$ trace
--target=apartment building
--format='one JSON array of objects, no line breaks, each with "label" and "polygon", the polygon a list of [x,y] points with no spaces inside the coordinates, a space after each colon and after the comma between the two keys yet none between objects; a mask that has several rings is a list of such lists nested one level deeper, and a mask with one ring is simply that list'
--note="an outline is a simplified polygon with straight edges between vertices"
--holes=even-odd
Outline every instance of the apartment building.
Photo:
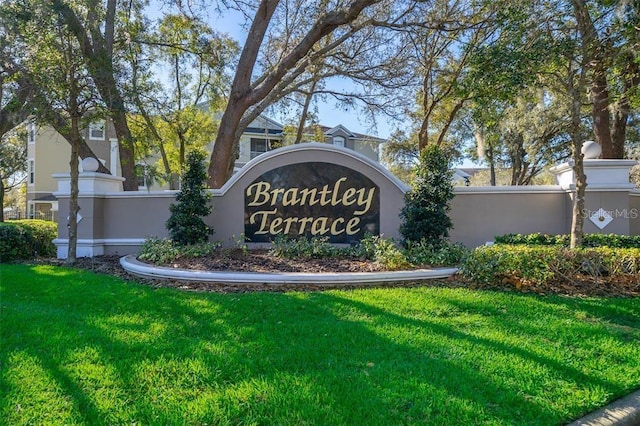
[{"label": "apartment building", "polygon": [[[51,175],[68,172],[71,153],[70,144],[57,132],[51,126],[40,126],[34,123],[27,123],[27,166],[26,193],[26,213],[28,218],[57,220],[58,202],[53,194],[57,189],[57,182]],[[100,120],[93,123],[81,133],[95,154],[114,176],[120,174],[118,158],[118,144],[113,126],[107,121]]]},{"label": "apartment building", "polygon": [[[29,218],[45,218],[57,220],[58,202],[53,194],[57,189],[57,182],[51,175],[68,172],[71,151],[69,143],[51,127],[27,123],[28,169],[26,200],[26,211]],[[249,125],[240,139],[236,167],[238,169],[257,156],[282,145],[285,137],[284,126],[265,116],[260,116]],[[375,161],[379,161],[380,145],[387,140],[350,131],[346,126],[340,125],[334,127],[320,126],[314,130],[314,134],[306,134],[302,141],[318,141],[320,131],[324,136],[324,142],[353,150]],[[98,121],[83,130],[83,136],[98,158],[113,175],[121,176],[118,152],[118,143],[113,126],[109,121]],[[169,188],[148,183],[144,175],[144,162],[140,161],[139,189],[144,190],[159,190]],[[147,164],[154,162],[158,159],[151,158],[145,160]],[[211,151],[214,138],[207,148]]]}]

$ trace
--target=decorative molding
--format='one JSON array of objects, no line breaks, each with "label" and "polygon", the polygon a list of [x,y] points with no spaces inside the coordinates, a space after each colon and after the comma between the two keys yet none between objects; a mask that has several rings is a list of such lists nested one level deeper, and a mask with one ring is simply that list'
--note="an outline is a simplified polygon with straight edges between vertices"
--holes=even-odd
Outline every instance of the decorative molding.
[{"label": "decorative molding", "polygon": [[548,193],[565,194],[571,190],[565,189],[558,185],[540,185],[538,186],[485,186],[481,187],[465,186],[455,186],[454,189],[455,194],[514,194]]},{"label": "decorative molding", "polygon": [[[76,253],[77,251],[77,257],[91,257],[103,255],[105,254],[105,247],[116,246],[122,246],[139,247],[144,243],[145,239],[78,239]],[[53,243],[57,248],[57,258],[62,259],[66,259],[68,254],[69,239],[54,239]]]},{"label": "decorative molding", "polygon": [[312,142],[312,143],[297,144],[283,147],[267,152],[252,159],[237,173],[236,173],[218,190],[213,190],[214,196],[218,193],[223,194],[227,192],[239,179],[250,171],[253,167],[277,157],[287,155],[294,152],[301,151],[309,151],[309,159],[313,162],[313,150],[322,151],[338,152],[343,155],[350,157],[368,166],[385,177],[403,191],[407,192],[410,188],[381,165],[362,154],[348,148],[341,148],[329,144]]}]

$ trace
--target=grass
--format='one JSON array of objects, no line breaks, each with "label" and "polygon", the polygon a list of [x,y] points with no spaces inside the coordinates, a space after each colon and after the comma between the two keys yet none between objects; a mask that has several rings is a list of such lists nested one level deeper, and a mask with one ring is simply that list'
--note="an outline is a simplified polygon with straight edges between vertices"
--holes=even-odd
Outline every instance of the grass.
[{"label": "grass", "polygon": [[269,424],[364,425],[419,424],[544,425],[563,424],[640,387],[640,299],[575,299],[439,288],[381,289],[300,293],[206,294],[151,288],[83,271],[49,266],[1,265],[0,420],[3,424]]}]

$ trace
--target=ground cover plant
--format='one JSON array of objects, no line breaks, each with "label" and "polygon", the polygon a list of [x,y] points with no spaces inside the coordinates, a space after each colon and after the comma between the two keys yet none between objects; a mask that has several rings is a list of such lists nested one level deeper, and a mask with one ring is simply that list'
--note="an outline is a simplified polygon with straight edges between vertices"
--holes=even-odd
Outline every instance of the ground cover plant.
[{"label": "ground cover plant", "polygon": [[[256,271],[258,267],[261,271],[315,272],[305,268],[311,263],[325,270],[334,272],[413,269],[427,267],[457,266],[463,261],[469,251],[464,246],[444,241],[434,244],[423,241],[416,243],[409,242],[406,247],[401,247],[392,240],[376,236],[367,236],[355,245],[349,246],[340,246],[330,243],[328,237],[298,238],[289,238],[280,235],[272,243],[270,249],[249,249],[244,243],[234,248],[221,248],[220,242],[180,245],[169,239],[150,238],[144,241],[137,258],[148,263],[195,269],[226,270],[237,270]],[[286,271],[278,269],[287,266]]]},{"label": "ground cover plant", "polygon": [[545,425],[564,424],[640,387],[640,298],[573,298],[445,288],[393,288],[345,291],[226,294],[183,292],[166,288],[156,289],[116,278],[63,267],[11,264],[1,268],[0,418],[7,424],[432,424],[507,425],[512,424]]},{"label": "ground cover plant", "polygon": [[570,236],[539,234],[512,234],[496,237],[494,245],[478,247],[470,252],[461,265],[462,275],[468,280],[476,284],[492,286],[509,283],[519,290],[544,287],[550,288],[570,285],[573,288],[582,287],[591,294],[600,289],[600,294],[606,294],[609,288],[623,286],[627,295],[640,296],[640,238],[615,235],[588,234],[584,236],[582,247],[572,249],[568,247]]}]

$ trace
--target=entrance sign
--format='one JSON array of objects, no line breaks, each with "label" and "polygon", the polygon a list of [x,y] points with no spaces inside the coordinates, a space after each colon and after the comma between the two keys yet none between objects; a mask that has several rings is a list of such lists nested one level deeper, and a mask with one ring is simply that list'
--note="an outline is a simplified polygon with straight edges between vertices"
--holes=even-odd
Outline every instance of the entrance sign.
[{"label": "entrance sign", "polygon": [[303,237],[328,237],[331,243],[352,243],[360,240],[367,234],[378,235],[380,231],[380,189],[371,179],[356,170],[339,165],[325,162],[309,162],[285,165],[265,172],[247,186],[244,193],[244,234],[247,242],[270,242],[279,235],[283,235],[294,238]]}]

